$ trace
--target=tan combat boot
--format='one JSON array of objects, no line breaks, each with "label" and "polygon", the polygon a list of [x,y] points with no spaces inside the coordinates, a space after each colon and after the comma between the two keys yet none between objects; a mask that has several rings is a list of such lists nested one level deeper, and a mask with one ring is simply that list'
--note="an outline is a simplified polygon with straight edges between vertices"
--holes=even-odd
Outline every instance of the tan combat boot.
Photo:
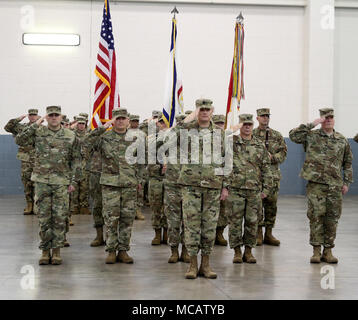
[{"label": "tan combat boot", "polygon": [[321,261],[321,247],[320,245],[318,246],[313,246],[313,255],[310,259],[310,263],[320,263]]},{"label": "tan combat boot", "polygon": [[70,247],[70,244],[67,239],[67,238],[65,233],[64,247]]},{"label": "tan combat boot", "polygon": [[272,233],[272,228],[270,227],[266,227],[264,239],[264,243],[269,245],[278,246],[280,245],[280,241],[273,236]]},{"label": "tan combat boot", "polygon": [[155,229],[155,236],[152,241],[151,244],[154,245],[160,245],[161,243],[161,229]]},{"label": "tan combat boot", "polygon": [[322,261],[327,263],[334,264],[338,263],[338,259],[332,255],[332,252],[331,248],[324,248],[323,253],[320,259]]},{"label": "tan combat boot", "polygon": [[215,244],[218,245],[223,246],[227,246],[227,244],[228,244],[226,239],[224,238],[223,233],[224,229],[223,227],[219,227],[216,229],[216,233]]},{"label": "tan combat boot", "polygon": [[262,227],[259,226],[257,232],[257,240],[256,245],[258,246],[262,246],[263,240],[263,234]]},{"label": "tan combat boot", "polygon": [[161,243],[163,244],[167,244],[168,240],[167,228],[163,228],[163,237]]},{"label": "tan combat boot", "polygon": [[238,246],[234,249],[235,251],[234,257],[233,259],[233,263],[243,263],[242,254],[241,248],[242,247]]},{"label": "tan combat boot", "polygon": [[50,250],[42,250],[42,255],[39,260],[39,265],[48,265],[50,262],[51,257],[50,254]]},{"label": "tan combat boot", "polygon": [[145,217],[142,213],[140,209],[137,209],[135,219],[140,220],[145,220]]},{"label": "tan combat boot", "polygon": [[62,259],[60,255],[60,248],[54,248],[52,249],[52,253],[51,264],[54,265],[58,265],[62,264]]},{"label": "tan combat boot", "polygon": [[197,256],[195,255],[190,257],[190,265],[185,275],[185,278],[188,279],[196,279],[198,274],[198,269]]},{"label": "tan combat boot", "polygon": [[105,260],[105,263],[108,264],[115,264],[116,262],[116,252],[114,251],[109,251],[107,256]]},{"label": "tan combat boot", "polygon": [[103,227],[97,227],[96,230],[97,234],[95,239],[91,242],[90,246],[92,247],[96,247],[101,246],[105,244],[103,237]]},{"label": "tan combat boot", "polygon": [[203,277],[211,279],[215,279],[217,278],[217,274],[211,270],[209,263],[209,255],[203,255],[202,253],[201,258],[201,263],[199,271],[199,275],[201,276],[205,276]]},{"label": "tan combat boot", "polygon": [[27,202],[26,208],[24,210],[24,215],[29,215],[33,214],[33,203],[31,202]]},{"label": "tan combat boot", "polygon": [[82,207],[80,210],[80,214],[83,215],[91,215],[91,213],[88,207]]},{"label": "tan combat boot", "polygon": [[178,247],[172,247],[171,250],[171,255],[168,260],[168,263],[177,263],[179,259],[179,256]]},{"label": "tan combat boot", "polygon": [[116,260],[117,261],[121,263],[132,264],[133,262],[133,258],[129,256],[125,250],[121,250],[117,252],[119,253],[118,254]]},{"label": "tan combat boot", "polygon": [[252,264],[256,263],[256,259],[255,258],[252,254],[251,249],[252,251],[251,247],[247,246],[245,246],[245,249],[243,257],[243,262],[249,263]]},{"label": "tan combat boot", "polygon": [[74,224],[71,217],[70,217],[69,221],[69,225],[71,226],[75,225]]},{"label": "tan combat boot", "polygon": [[182,249],[181,254],[179,260],[184,262],[186,263],[190,263],[190,257],[185,246],[186,245],[182,245]]}]

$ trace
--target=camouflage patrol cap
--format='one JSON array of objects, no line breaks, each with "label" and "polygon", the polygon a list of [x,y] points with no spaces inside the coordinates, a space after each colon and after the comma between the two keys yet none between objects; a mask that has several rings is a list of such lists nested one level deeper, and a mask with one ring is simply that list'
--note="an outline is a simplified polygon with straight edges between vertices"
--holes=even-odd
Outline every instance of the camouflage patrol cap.
[{"label": "camouflage patrol cap", "polygon": [[251,114],[240,114],[239,117],[239,122],[244,124],[247,123],[253,124],[254,123],[253,119],[253,115]]},{"label": "camouflage patrol cap", "polygon": [[185,111],[186,116],[187,115],[190,115],[193,111],[192,110],[189,110]]},{"label": "camouflage patrol cap", "polygon": [[127,113],[127,109],[122,107],[123,108],[117,108],[113,109],[112,114],[113,118],[124,117],[124,118],[128,118],[129,116],[128,111]]},{"label": "camouflage patrol cap", "polygon": [[83,117],[79,116],[77,116],[77,122],[80,123],[86,124],[87,123],[87,119]]},{"label": "camouflage patrol cap", "polygon": [[257,112],[257,116],[270,115],[270,109],[268,108],[261,108],[256,110]]},{"label": "camouflage patrol cap", "polygon": [[130,115],[129,117],[130,121],[139,121],[139,115]]},{"label": "camouflage patrol cap", "polygon": [[59,114],[60,116],[61,112],[61,107],[59,106],[47,106],[46,111],[46,112],[48,115],[53,114]]},{"label": "camouflage patrol cap", "polygon": [[38,115],[38,109],[29,109],[28,112],[29,115]]},{"label": "camouflage patrol cap", "polygon": [[334,116],[334,110],[331,108],[321,108],[323,109],[319,109],[320,115],[320,117],[325,117]]},{"label": "camouflage patrol cap", "polygon": [[157,118],[161,117],[162,113],[161,111],[155,110],[153,111],[152,112],[152,117],[159,117]]},{"label": "camouflage patrol cap", "polygon": [[214,115],[213,118],[213,122],[216,123],[225,123],[225,116],[223,115]]},{"label": "camouflage patrol cap", "polygon": [[66,115],[62,115],[62,121],[60,122],[65,123],[69,123],[69,120]]},{"label": "camouflage patrol cap", "polygon": [[85,118],[87,122],[89,115],[86,113],[79,113],[79,116]]},{"label": "camouflage patrol cap", "polygon": [[160,121],[164,121],[163,114],[162,112],[159,112],[158,117],[158,123]]},{"label": "camouflage patrol cap", "polygon": [[209,99],[197,99],[195,103],[196,104],[196,108],[212,109],[213,108],[212,103],[213,105],[213,101]]},{"label": "camouflage patrol cap", "polygon": [[184,120],[186,117],[186,115],[180,114],[178,115],[176,115],[175,118],[176,122],[180,122]]}]

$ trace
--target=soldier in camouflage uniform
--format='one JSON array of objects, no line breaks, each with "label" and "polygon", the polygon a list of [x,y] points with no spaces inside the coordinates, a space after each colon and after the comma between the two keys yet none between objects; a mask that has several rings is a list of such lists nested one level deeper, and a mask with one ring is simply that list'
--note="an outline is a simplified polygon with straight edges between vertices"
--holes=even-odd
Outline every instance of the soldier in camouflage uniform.
[{"label": "soldier in camouflage uniform", "polygon": [[[34,205],[33,207],[34,199],[34,190],[33,183],[31,180],[31,176],[33,168],[34,158],[34,153],[35,151],[33,146],[29,145],[25,146],[20,146],[18,150],[17,157],[21,162],[21,179],[24,186],[24,190],[26,202],[26,206],[24,209],[24,215],[29,215],[34,213]],[[9,121],[4,128],[6,132],[12,133],[15,138],[16,136],[20,133],[26,128],[35,122],[39,118],[37,109],[29,109],[28,114]],[[29,120],[29,122],[25,124],[20,123],[27,116]]]},{"label": "soldier in camouflage uniform", "polygon": [[[163,201],[164,195],[164,183],[163,185],[164,173],[163,162],[159,163],[158,158],[155,164],[148,163],[147,168],[148,176],[149,180],[148,189],[148,195],[150,207],[152,211],[152,219],[151,217],[152,226],[155,232],[155,235],[151,243],[153,245],[167,244],[168,237],[167,232],[168,225],[167,224],[167,219],[164,213],[164,205]],[[161,143],[157,144],[158,138],[160,131],[168,129],[162,118],[162,113],[157,122],[158,133],[154,135],[149,135],[147,139],[148,143],[148,152],[157,151],[157,150]],[[150,145],[154,146],[155,144],[154,150]]]},{"label": "soldier in camouflage uniform", "polygon": [[358,133],[353,139],[354,141],[358,143]]},{"label": "soldier in camouflage uniform", "polygon": [[[144,188],[143,188],[139,191],[138,189],[137,196],[137,206],[135,219],[140,220],[145,220],[145,218],[141,210],[143,208],[144,204]],[[129,118],[130,122],[130,130],[139,130],[139,116],[137,115],[133,115],[131,114]],[[138,164],[141,166],[144,166],[140,164]],[[144,172],[144,170],[141,171]]]},{"label": "soldier in camouflage uniform", "polygon": [[[262,210],[260,210],[258,221],[258,225],[257,246],[262,245],[262,242],[269,245],[279,246],[281,242],[272,235],[272,230],[275,224],[277,211],[277,202],[280,185],[281,174],[279,165],[283,163],[287,156],[287,147],[283,137],[278,131],[269,128],[270,116],[270,108],[262,108],[257,110],[257,119],[259,123],[259,126],[253,130],[253,135],[264,143],[267,150],[268,150],[271,162],[270,166],[273,179],[273,186],[270,190],[270,192],[262,202]],[[263,237],[262,227],[265,227],[265,236]]]},{"label": "soldier in camouflage uniform", "polygon": [[[83,214],[91,214],[89,207],[88,199],[89,195],[89,173],[87,170],[87,166],[86,164],[88,157],[83,153],[85,149],[81,148],[82,152],[82,171],[81,180],[78,185],[75,191],[71,194],[70,201],[70,215]],[[83,142],[88,132],[86,129],[86,123],[87,123],[86,119],[80,116],[77,116],[76,127],[74,130],[75,135],[81,143],[81,147],[83,145]]]},{"label": "soldier in camouflage uniform", "polygon": [[[178,183],[180,171],[180,153],[177,152],[176,163],[172,163],[169,160],[165,165],[164,192],[164,211],[167,218],[168,226],[168,242],[171,248],[171,255],[168,260],[168,263],[174,263],[181,261],[188,263],[191,261],[184,243],[184,229],[182,209],[182,196],[181,187]],[[167,138],[165,141],[171,146],[177,145],[177,136],[174,131],[174,126],[167,133]],[[185,115],[177,115],[175,118],[177,126],[181,126],[184,119],[185,119]],[[179,257],[179,251],[178,249],[181,242],[182,246],[182,250]]]},{"label": "soldier in camouflage uniform", "polygon": [[[313,247],[313,255],[310,261],[312,263],[319,263],[322,261],[329,263],[337,263],[338,259],[332,255],[332,250],[336,236],[336,231],[338,223],[342,210],[342,195],[347,193],[350,185],[353,181],[353,175],[352,162],[353,158],[350,146],[347,139],[341,134],[334,130],[334,110],[330,108],[319,109],[321,118],[317,119],[313,122],[306,125],[302,124],[297,128],[291,130],[289,134],[290,139],[296,143],[302,144],[306,153],[306,158],[300,176],[308,181],[307,187],[308,209],[307,215],[310,222],[310,243]],[[311,130],[320,123],[322,128],[315,130]],[[321,245],[324,249],[321,256]]]},{"label": "soldier in camouflage uniform", "polygon": [[[217,225],[216,233],[215,244],[223,246],[227,246],[227,241],[224,237],[223,234],[224,230],[228,224],[228,215],[226,211],[227,204],[227,200],[223,201],[220,201],[220,210],[219,217]],[[214,124],[223,130],[225,130],[225,116],[223,115],[215,115],[214,114],[213,119]]]},{"label": "soldier in camouflage uniform", "polygon": [[[69,204],[69,194],[74,190],[77,181],[79,181],[81,172],[80,167],[81,158],[79,141],[71,130],[61,127],[61,107],[57,106],[48,106],[46,110],[47,115],[38,120],[33,124],[22,131],[16,138],[16,143],[22,146],[32,145],[35,149],[35,163],[31,179],[35,184],[35,202],[39,220],[41,241],[39,247],[42,251],[42,255],[39,261],[39,265],[49,264],[51,259],[52,265],[61,264],[60,248],[64,247],[66,224],[68,218]],[[46,118],[49,126],[40,126],[41,122]]]},{"label": "soldier in camouflage uniform", "polygon": [[[250,114],[242,114],[239,116],[240,126],[240,134],[233,134],[233,166],[232,173],[224,179],[224,190],[229,193],[228,203],[229,209],[229,239],[230,247],[235,251],[233,263],[256,263],[256,259],[252,254],[252,249],[256,244],[256,238],[258,223],[258,217],[261,207],[261,199],[265,198],[269,193],[272,186],[272,178],[270,170],[270,160],[268,152],[261,140],[252,135],[253,127],[253,116]],[[242,257],[241,245],[245,245],[245,251]],[[243,219],[244,221],[244,232],[242,229]]]},{"label": "soldier in camouflage uniform", "polygon": [[61,125],[65,128],[69,128],[70,127],[69,124],[69,120],[66,115],[62,115]]},{"label": "soldier in camouflage uniform", "polygon": [[[223,154],[224,147],[224,132],[216,127],[211,120],[213,109],[212,101],[208,99],[196,99],[197,115],[197,119],[174,128],[179,138],[181,129],[186,129],[186,132],[196,132],[198,137],[196,139],[190,139],[188,143],[190,152],[190,163],[181,165],[178,183],[182,185],[182,207],[183,213],[185,245],[188,251],[190,258],[190,265],[185,276],[188,279],[195,279],[198,274],[213,279],[217,277],[217,273],[213,272],[209,264],[209,256],[214,245],[216,229],[220,208],[221,195],[223,176],[216,174],[216,170],[222,168],[222,164],[218,164],[213,159],[222,154],[208,153],[206,143],[210,141],[210,148],[214,151],[213,135],[218,132],[222,141],[220,150]],[[201,265],[198,272],[197,254],[201,248]],[[185,149],[184,143],[180,143],[180,153]],[[203,162],[210,156],[212,161],[209,163]],[[197,154],[199,157],[198,162],[194,161]],[[199,143],[193,143],[195,140]]]},{"label": "soldier in camouflage uniform", "polygon": [[[126,253],[130,248],[130,241],[133,223],[135,216],[136,200],[137,194],[136,187],[141,188],[139,183],[140,177],[138,166],[128,164],[126,157],[126,149],[133,143],[126,140],[127,129],[129,124],[128,110],[122,107],[118,108],[112,110],[113,119],[109,121],[103,126],[97,128],[89,133],[89,139],[97,137],[94,142],[101,153],[102,167],[100,182],[102,187],[102,196],[103,214],[105,223],[107,230],[106,250],[108,254],[104,263],[113,264],[117,261],[128,264],[133,263],[133,258]],[[105,130],[113,124],[113,130]],[[116,251],[118,251],[118,255],[116,257]]]}]

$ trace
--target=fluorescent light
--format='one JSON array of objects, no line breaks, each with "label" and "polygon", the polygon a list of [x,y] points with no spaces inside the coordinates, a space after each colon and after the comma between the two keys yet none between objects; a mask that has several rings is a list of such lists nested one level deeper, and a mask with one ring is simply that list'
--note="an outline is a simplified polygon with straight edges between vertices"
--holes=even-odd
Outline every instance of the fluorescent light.
[{"label": "fluorescent light", "polygon": [[23,44],[26,45],[31,45],[64,46],[79,46],[80,42],[80,36],[76,34],[48,34],[28,33],[24,33],[22,39],[23,37]]}]

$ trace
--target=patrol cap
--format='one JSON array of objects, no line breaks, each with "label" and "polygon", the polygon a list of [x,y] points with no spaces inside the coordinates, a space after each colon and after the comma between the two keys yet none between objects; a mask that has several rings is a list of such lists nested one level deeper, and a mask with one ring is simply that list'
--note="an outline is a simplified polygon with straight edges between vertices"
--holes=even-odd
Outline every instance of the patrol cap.
[{"label": "patrol cap", "polygon": [[161,117],[162,113],[161,111],[155,110],[153,111],[152,112],[152,117]]},{"label": "patrol cap", "polygon": [[29,109],[28,112],[29,115],[38,115],[38,109]]},{"label": "patrol cap", "polygon": [[213,118],[213,122],[216,123],[225,123],[225,116],[223,115],[214,115]]},{"label": "patrol cap", "polygon": [[190,115],[193,111],[192,110],[189,110],[185,111],[186,116],[187,115]]},{"label": "patrol cap", "polygon": [[195,103],[196,104],[196,108],[205,109],[211,109],[213,108],[212,103],[213,105],[213,101],[209,99],[197,99]]},{"label": "patrol cap", "polygon": [[122,107],[123,108],[116,108],[112,110],[112,114],[113,118],[124,117],[124,118],[128,118],[129,116],[128,111],[127,113],[127,109]]},{"label": "patrol cap", "polygon": [[66,115],[62,115],[62,121],[60,122],[65,123],[69,123],[69,120]]},{"label": "patrol cap", "polygon": [[49,106],[46,108],[46,112],[48,115],[52,114],[56,114],[61,115],[61,107],[59,106]]},{"label": "patrol cap", "polygon": [[319,109],[320,115],[320,117],[325,117],[334,116],[334,110],[331,108],[321,108],[323,109]]},{"label": "patrol cap", "polygon": [[254,124],[253,117],[253,115],[251,114],[240,114],[239,117],[239,122],[245,124],[247,123]]},{"label": "patrol cap", "polygon": [[129,117],[130,121],[139,121],[139,115],[130,115]]},{"label": "patrol cap", "polygon": [[87,113],[86,113],[79,113],[79,116],[85,118],[87,121],[89,116]]},{"label": "patrol cap", "polygon": [[163,121],[164,121],[163,117],[163,113],[161,112],[159,112],[158,117],[158,122]]},{"label": "patrol cap", "polygon": [[257,112],[257,116],[271,115],[270,114],[270,109],[268,108],[261,108],[256,110]]},{"label": "patrol cap", "polygon": [[77,122],[80,123],[86,124],[87,123],[87,119],[83,117],[79,116],[77,116]]},{"label": "patrol cap", "polygon": [[176,122],[180,122],[184,120],[186,117],[186,115],[182,114],[178,114],[180,115],[176,115],[175,118]]},{"label": "patrol cap", "polygon": [[77,121],[77,117],[79,116],[75,116],[73,117],[74,121]]}]

